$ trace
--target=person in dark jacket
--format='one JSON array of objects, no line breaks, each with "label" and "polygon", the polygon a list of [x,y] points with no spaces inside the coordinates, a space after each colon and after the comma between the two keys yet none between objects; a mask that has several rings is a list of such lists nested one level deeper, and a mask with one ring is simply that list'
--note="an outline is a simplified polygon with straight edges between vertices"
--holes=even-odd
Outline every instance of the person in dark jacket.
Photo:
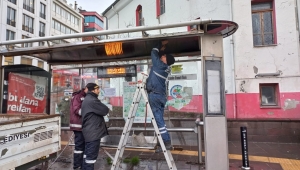
[{"label": "person in dark jacket", "polygon": [[[150,71],[149,76],[147,80],[146,87],[148,93],[149,103],[151,107],[154,116],[163,140],[167,150],[172,150],[173,148],[171,144],[171,139],[166,127],[164,119],[164,111],[165,105],[167,101],[167,90],[166,85],[168,76],[171,70],[170,66],[176,62],[173,56],[164,52],[166,45],[169,41],[161,41],[157,46],[157,47],[152,49],[151,53],[152,63],[153,65]],[[156,153],[162,152],[161,146],[156,149]]]},{"label": "person in dark jacket", "polygon": [[81,110],[81,106],[84,99],[86,95],[88,89],[86,87],[82,89],[73,93],[72,94],[70,109],[70,125],[69,123],[70,129],[74,132],[75,138],[75,146],[73,160],[73,169],[77,169],[82,168],[83,162],[83,155],[85,148],[85,141],[84,137],[82,133],[82,129]]},{"label": "person in dark jacket", "polygon": [[100,142],[101,138],[107,135],[108,135],[107,130],[105,123],[104,116],[108,115],[109,109],[109,108],[101,102],[98,98],[98,96],[100,92],[99,86],[94,83],[90,83],[85,86],[89,89],[84,100],[82,104],[81,110],[82,116],[82,130],[85,140],[85,152],[86,158],[83,164],[83,169],[86,170],[94,170],[94,163],[95,163],[98,156],[98,154],[100,146]]}]

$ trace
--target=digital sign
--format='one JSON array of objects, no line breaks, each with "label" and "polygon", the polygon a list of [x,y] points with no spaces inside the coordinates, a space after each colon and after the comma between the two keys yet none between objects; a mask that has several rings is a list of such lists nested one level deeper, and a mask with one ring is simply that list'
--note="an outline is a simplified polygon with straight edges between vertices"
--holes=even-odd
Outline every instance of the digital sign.
[{"label": "digital sign", "polygon": [[97,70],[97,78],[108,78],[125,77],[136,77],[137,74],[136,69],[136,65],[128,65],[126,66],[108,66],[98,67]]},{"label": "digital sign", "polygon": [[115,67],[113,68],[107,68],[107,74],[125,74],[126,73],[125,70],[126,72],[125,68],[126,67]]}]

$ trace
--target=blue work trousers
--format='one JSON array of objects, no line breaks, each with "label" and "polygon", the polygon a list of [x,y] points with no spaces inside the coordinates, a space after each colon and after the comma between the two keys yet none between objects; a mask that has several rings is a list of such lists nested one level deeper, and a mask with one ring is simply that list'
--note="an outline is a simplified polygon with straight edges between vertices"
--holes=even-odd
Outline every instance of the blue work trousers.
[{"label": "blue work trousers", "polygon": [[73,131],[75,135],[75,144],[73,164],[73,168],[75,169],[80,167],[82,168],[83,161],[85,148],[85,141],[84,137],[82,133],[82,131]]},{"label": "blue work trousers", "polygon": [[164,119],[164,111],[165,105],[167,101],[166,96],[164,95],[151,92],[148,95],[150,107],[151,107],[153,114],[157,124],[163,140],[165,142],[163,143],[171,141],[169,133],[168,133]]},{"label": "blue work trousers", "polygon": [[98,140],[93,141],[89,142],[86,142],[85,147],[85,153],[86,157],[84,162],[83,164],[83,168],[81,169],[86,170],[94,170],[94,165],[97,159],[99,151],[100,145],[100,139]]}]

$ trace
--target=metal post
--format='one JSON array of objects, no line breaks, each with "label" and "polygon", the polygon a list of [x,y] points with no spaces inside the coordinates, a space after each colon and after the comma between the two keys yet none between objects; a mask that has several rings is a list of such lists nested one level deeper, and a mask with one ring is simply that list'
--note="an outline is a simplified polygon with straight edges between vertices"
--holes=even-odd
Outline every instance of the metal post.
[{"label": "metal post", "polygon": [[204,24],[208,24],[212,22],[212,20],[210,19],[202,19],[198,20],[195,20],[177,23],[167,24],[162,24],[154,26],[146,26],[132,27],[123,29],[111,30],[105,30],[89,32],[70,34],[53,36],[43,37],[38,37],[26,39],[16,40],[12,40],[0,42],[0,46],[3,45],[17,44],[34,42],[45,41],[57,40],[75,38],[88,37],[93,36],[97,36],[115,34],[125,33],[134,32],[146,31],[160,29],[165,29],[170,28],[187,26],[192,25]]},{"label": "metal post", "polygon": [[198,151],[198,164],[202,164],[203,157],[202,156],[202,140],[201,131],[201,127],[203,124],[204,123],[200,121],[200,118],[197,118],[195,122],[195,123],[197,127],[197,135]]},{"label": "metal post", "polygon": [[241,137],[242,154],[242,158],[243,164],[242,169],[245,170],[250,170],[249,162],[248,151],[247,133],[247,127],[240,127]]},{"label": "metal post", "polygon": [[225,98],[224,68],[223,49],[223,37],[219,35],[205,35],[201,37],[200,45],[202,60],[202,73],[203,107],[204,134],[205,154],[205,170],[229,170],[228,145],[227,130],[227,126]]}]

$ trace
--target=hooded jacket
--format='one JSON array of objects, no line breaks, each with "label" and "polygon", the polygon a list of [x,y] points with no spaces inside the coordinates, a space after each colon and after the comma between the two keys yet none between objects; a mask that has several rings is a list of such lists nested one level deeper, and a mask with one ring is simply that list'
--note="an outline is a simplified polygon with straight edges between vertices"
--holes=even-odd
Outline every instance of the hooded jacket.
[{"label": "hooded jacket", "polygon": [[85,94],[84,89],[77,91],[72,94],[72,97],[70,107],[70,122],[69,127],[70,125],[70,130],[81,131],[82,129],[81,111],[81,109],[82,103],[86,95],[86,92]]},{"label": "hooded jacket", "polygon": [[152,64],[153,65],[150,71],[149,77],[148,77],[146,85],[147,91],[149,93],[151,92],[159,94],[166,95],[166,84],[168,76],[170,72],[170,68],[167,64],[163,63],[160,59],[159,50],[159,48],[153,48],[151,52]]},{"label": "hooded jacket", "polygon": [[82,116],[82,131],[86,142],[90,142],[93,141],[98,140],[107,135],[108,135],[107,130],[105,123],[104,116],[108,115],[109,109],[106,105],[105,105],[98,99],[98,95],[94,93],[89,91],[90,92],[87,92],[86,96],[82,104],[81,110]]}]

